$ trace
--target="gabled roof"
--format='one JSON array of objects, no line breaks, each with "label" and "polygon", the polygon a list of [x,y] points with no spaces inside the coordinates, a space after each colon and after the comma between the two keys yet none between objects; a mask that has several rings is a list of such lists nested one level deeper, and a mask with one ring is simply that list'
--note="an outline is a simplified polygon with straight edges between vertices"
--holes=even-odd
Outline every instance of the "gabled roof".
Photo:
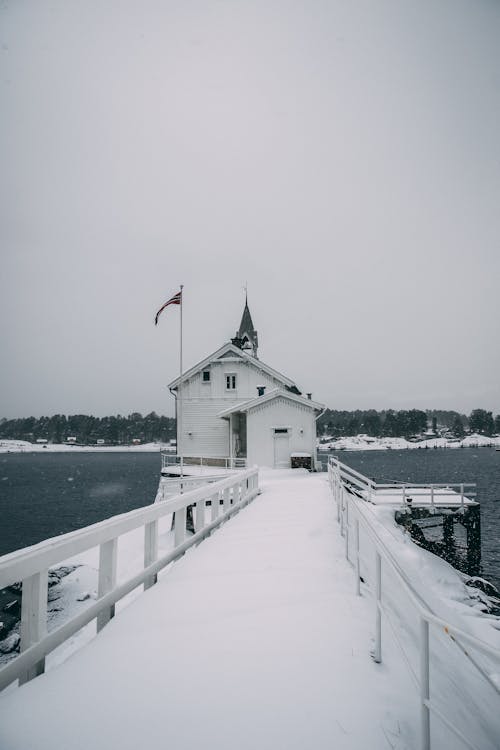
[{"label": "gabled roof", "polygon": [[[229,341],[219,349],[198,363],[190,369],[183,373],[182,380],[188,379],[198,372],[204,369],[212,363],[231,355],[244,361],[277,380],[285,386],[291,388],[296,387],[294,382],[258,359],[248,354],[231,343]],[[172,390],[177,388],[181,379],[179,376],[167,386]]]},{"label": "gabled roof", "polygon": [[319,403],[295,394],[281,388],[276,388],[261,396],[256,397],[241,403],[233,405],[223,410],[217,414],[218,417],[227,418],[233,413],[240,412],[247,412],[256,407],[262,405],[278,398],[282,398],[310,408],[319,412],[323,411],[324,405]]}]

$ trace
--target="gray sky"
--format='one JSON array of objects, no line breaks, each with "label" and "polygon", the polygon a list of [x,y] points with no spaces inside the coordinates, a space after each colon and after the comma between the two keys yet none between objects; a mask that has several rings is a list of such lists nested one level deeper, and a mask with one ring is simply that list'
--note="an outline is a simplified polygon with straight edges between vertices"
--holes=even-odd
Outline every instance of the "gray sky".
[{"label": "gray sky", "polygon": [[173,412],[173,400],[164,386],[178,374],[179,308],[170,307],[154,328],[155,310],[184,283],[184,365],[192,365],[232,337],[240,322],[247,280],[251,313],[259,333],[261,358],[332,408],[486,408],[500,413],[500,348],[498,344],[500,252],[500,3],[493,0],[384,0],[164,2],[41,0],[0,2],[0,352],[0,417],[65,413]]}]

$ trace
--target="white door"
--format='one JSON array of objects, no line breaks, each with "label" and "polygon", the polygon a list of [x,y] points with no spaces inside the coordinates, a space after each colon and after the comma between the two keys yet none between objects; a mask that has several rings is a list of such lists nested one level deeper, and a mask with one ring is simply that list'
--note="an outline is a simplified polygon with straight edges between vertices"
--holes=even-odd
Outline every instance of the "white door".
[{"label": "white door", "polygon": [[274,468],[290,468],[290,463],[289,437],[288,433],[275,433],[274,438]]}]

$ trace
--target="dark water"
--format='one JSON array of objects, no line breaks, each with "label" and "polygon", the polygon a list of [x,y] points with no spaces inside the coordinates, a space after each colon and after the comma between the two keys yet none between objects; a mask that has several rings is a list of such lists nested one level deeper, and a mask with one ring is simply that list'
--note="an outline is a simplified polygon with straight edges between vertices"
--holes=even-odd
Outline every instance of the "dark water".
[{"label": "dark water", "polygon": [[[481,507],[482,555],[482,575],[500,588],[500,451],[491,448],[439,449],[343,452],[332,452],[339,460],[380,483],[393,481],[451,483],[472,482],[477,484],[477,498]],[[320,453],[320,459],[327,461],[327,455]]]},{"label": "dark water", "polygon": [[[82,527],[153,502],[160,477],[160,453],[129,453],[0,454],[0,555]],[[483,575],[498,586],[500,581],[500,453],[490,448],[470,449],[338,452],[334,454],[342,461],[377,481],[452,482],[476,482],[481,509]],[[326,462],[327,454],[319,455]]]},{"label": "dark water", "polygon": [[47,538],[75,530],[121,513],[152,503],[155,497],[160,475],[161,462],[159,453],[74,453],[31,454],[0,454],[0,555],[37,543]]}]

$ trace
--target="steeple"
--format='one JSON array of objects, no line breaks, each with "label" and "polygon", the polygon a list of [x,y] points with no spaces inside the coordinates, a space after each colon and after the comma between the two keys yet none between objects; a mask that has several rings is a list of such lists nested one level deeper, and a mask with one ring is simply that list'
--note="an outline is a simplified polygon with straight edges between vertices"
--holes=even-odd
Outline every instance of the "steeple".
[{"label": "steeple", "polygon": [[254,357],[257,358],[258,343],[258,337],[257,332],[254,327],[248,304],[247,292],[246,294],[244,309],[239,329],[236,333],[236,337],[231,340],[233,344],[246,351]]}]

